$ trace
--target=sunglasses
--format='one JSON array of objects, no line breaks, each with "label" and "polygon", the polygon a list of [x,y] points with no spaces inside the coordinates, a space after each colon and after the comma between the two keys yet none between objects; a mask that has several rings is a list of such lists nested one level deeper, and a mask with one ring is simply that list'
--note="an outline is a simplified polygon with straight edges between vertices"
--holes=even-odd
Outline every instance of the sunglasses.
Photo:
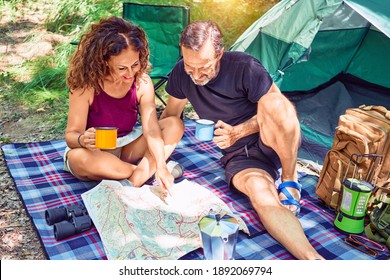
[{"label": "sunglasses", "polygon": [[344,238],[344,242],[348,244],[350,246],[366,254],[374,257],[379,255],[379,252],[384,252],[386,248],[385,247],[385,246],[381,244],[371,240],[365,237],[353,234],[350,234],[348,237]]}]

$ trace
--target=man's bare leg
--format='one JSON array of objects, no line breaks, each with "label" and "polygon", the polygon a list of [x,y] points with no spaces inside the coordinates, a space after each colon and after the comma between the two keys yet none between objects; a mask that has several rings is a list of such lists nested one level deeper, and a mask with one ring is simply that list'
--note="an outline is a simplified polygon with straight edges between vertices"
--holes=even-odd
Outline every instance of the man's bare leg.
[{"label": "man's bare leg", "polygon": [[[258,106],[257,120],[259,125],[261,139],[264,144],[270,147],[276,152],[280,159],[282,167],[282,172],[281,177],[282,181],[297,181],[298,179],[296,166],[299,144],[300,146],[300,126],[294,106],[275,86],[274,91],[269,92],[260,99]],[[298,202],[300,198],[300,194],[297,189],[288,187],[287,189]],[[278,194],[281,200],[286,199],[286,198],[283,193]],[[285,206],[291,210],[294,210],[296,206]]]},{"label": "man's bare leg", "polygon": [[236,188],[248,196],[255,210],[258,214],[262,223],[272,237],[282,244],[288,251],[298,259],[323,259],[310,244],[305,235],[299,220],[293,215],[291,211],[282,205],[279,199],[272,177],[266,172],[262,170],[253,168],[244,170],[240,172],[233,177],[233,183]]}]

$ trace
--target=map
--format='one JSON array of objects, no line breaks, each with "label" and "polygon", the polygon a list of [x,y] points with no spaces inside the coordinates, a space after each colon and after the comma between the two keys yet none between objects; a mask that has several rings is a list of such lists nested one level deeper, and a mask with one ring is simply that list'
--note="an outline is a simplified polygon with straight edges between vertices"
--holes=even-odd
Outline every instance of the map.
[{"label": "map", "polygon": [[208,214],[211,209],[222,214],[228,214],[236,218],[239,223],[239,228],[249,234],[247,227],[241,218],[233,214],[227,205],[213,193],[196,183],[185,180],[173,185],[171,195],[167,195],[159,186],[144,185],[140,188],[124,186],[118,181],[110,180],[104,180],[92,189],[82,194],[82,199],[93,222],[101,238],[108,259],[112,260],[127,259],[137,259],[142,260],[151,259],[172,260],[177,259],[202,246],[198,224],[200,219]]}]

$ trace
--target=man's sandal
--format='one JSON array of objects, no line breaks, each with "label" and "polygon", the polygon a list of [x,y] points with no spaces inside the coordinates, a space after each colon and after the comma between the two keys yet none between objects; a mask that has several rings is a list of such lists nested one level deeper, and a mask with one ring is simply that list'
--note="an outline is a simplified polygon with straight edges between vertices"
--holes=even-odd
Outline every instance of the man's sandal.
[{"label": "man's sandal", "polygon": [[295,181],[285,181],[279,185],[277,190],[278,194],[283,193],[286,197],[288,199],[281,200],[281,204],[289,206],[289,205],[293,205],[297,208],[292,211],[292,213],[296,216],[299,214],[300,210],[300,203],[299,201],[300,197],[298,200],[294,198],[287,188],[294,188],[300,191],[298,192],[301,193],[301,184]]}]

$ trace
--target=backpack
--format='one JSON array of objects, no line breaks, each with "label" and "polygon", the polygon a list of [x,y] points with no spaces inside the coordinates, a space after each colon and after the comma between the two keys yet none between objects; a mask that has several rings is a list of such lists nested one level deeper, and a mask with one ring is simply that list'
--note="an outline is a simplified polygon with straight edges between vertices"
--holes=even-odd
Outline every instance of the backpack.
[{"label": "backpack", "polygon": [[351,108],[346,110],[345,114],[340,116],[336,129],[333,144],[330,150],[326,154],[315,192],[322,201],[330,208],[337,210],[341,200],[342,183],[347,178],[355,178],[369,182],[374,185],[381,184],[388,179],[390,170],[390,112],[384,106],[367,106],[363,105],[358,108]]},{"label": "backpack", "polygon": [[[365,229],[365,233],[368,238],[374,241],[384,243],[390,250],[390,188],[384,187],[379,187],[380,192],[380,196],[376,197],[373,203],[375,205],[373,209],[369,215],[369,222]],[[385,185],[390,185],[390,178]]]},{"label": "backpack", "polygon": [[390,176],[390,114],[390,110],[388,110],[382,106],[367,106],[363,105],[358,108],[350,109],[346,109],[346,114],[353,116],[368,124],[372,127],[383,131],[383,137],[382,141],[378,145],[376,153],[384,156],[383,157],[382,166],[379,168],[376,182],[379,184],[382,184],[388,180]]}]

